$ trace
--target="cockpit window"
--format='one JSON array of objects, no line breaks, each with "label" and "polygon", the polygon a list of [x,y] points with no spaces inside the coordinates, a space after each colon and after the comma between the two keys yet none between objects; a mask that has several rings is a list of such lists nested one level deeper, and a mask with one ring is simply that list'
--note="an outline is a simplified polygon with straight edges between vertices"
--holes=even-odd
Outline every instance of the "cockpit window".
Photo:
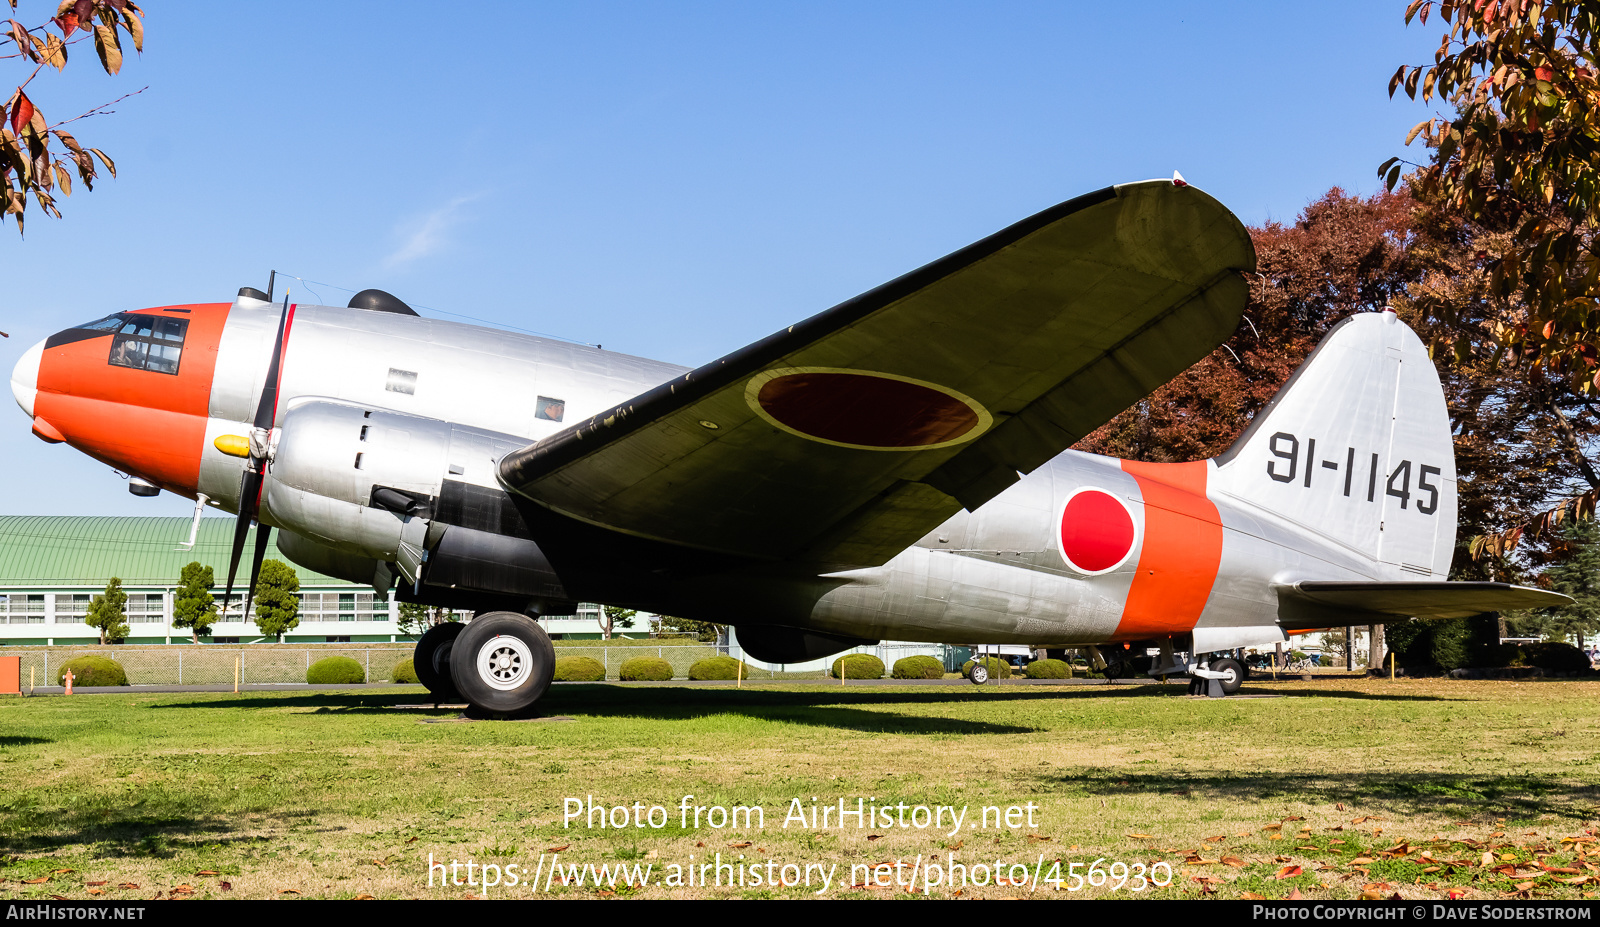
[{"label": "cockpit window", "polygon": [[74,326],[74,329],[96,331],[113,331],[119,327],[123,321],[129,317],[127,313],[117,313],[98,320]]},{"label": "cockpit window", "polygon": [[109,364],[175,375],[178,373],[181,350],[189,320],[159,316],[127,314],[119,317],[120,325],[109,325],[117,316],[90,325],[95,326],[106,325],[106,330],[115,330],[109,360]]}]

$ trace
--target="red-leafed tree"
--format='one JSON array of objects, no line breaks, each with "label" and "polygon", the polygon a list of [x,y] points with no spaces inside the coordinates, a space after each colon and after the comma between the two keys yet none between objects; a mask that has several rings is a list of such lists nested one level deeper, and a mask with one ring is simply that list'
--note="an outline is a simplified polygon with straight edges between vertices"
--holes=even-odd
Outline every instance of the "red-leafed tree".
[{"label": "red-leafed tree", "polygon": [[[109,113],[114,102],[96,106],[72,118],[51,123],[35,99],[42,96],[34,83],[47,69],[64,70],[72,53],[85,42],[93,45],[103,69],[113,76],[121,70],[123,55],[121,35],[126,34],[136,51],[142,51],[143,35],[142,10],[130,0],[62,0],[53,19],[31,28],[11,18],[0,29],[0,49],[12,52],[0,56],[23,66],[20,83],[0,108],[0,186],[5,215],[13,215],[21,233],[30,196],[42,213],[60,217],[55,195],[70,196],[74,171],[85,188],[90,190],[100,168],[115,176],[114,162],[97,148],[84,148],[64,126],[91,116]],[[8,0],[12,13],[16,12],[19,0]]]},{"label": "red-leafed tree", "polygon": [[[1453,427],[1459,492],[1457,576],[1508,579],[1560,551],[1560,539],[1548,534],[1516,564],[1497,556],[1475,563],[1467,554],[1469,547],[1524,525],[1552,502],[1590,486],[1584,449],[1599,433],[1583,396],[1496,351],[1487,292],[1492,285],[1483,252],[1502,231],[1465,220],[1454,211],[1415,201],[1406,191],[1360,199],[1335,189],[1307,207],[1293,224],[1272,223],[1250,230],[1259,256],[1243,325],[1224,346],[1080,442],[1077,449],[1124,458],[1157,461],[1199,460],[1222,453],[1265,406],[1333,325],[1354,312],[1392,308],[1434,347]],[[1442,302],[1455,307],[1449,315],[1425,311]]]}]

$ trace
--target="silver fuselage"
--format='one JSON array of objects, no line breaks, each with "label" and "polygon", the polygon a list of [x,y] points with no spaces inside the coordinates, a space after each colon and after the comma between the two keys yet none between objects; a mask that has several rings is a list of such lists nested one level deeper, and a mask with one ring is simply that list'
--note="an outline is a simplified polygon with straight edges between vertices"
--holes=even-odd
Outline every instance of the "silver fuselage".
[{"label": "silver fuselage", "polygon": [[[498,492],[497,459],[682,375],[687,368],[553,340],[456,323],[368,311],[302,305],[297,307],[284,356],[278,418],[280,438],[262,497],[261,520],[358,561],[392,562],[402,555],[407,520],[366,503],[377,484],[437,495],[446,478]],[[1140,485],[1118,461],[1068,450],[975,511],[959,514],[884,565],[780,563],[752,551],[749,563],[674,577],[646,597],[613,594],[599,581],[575,591],[583,597],[631,604],[722,623],[771,622],[860,638],[1062,646],[1148,638],[1147,630],[1120,628],[1136,572],[1161,568],[1134,551],[1117,569],[1087,577],[1066,565],[1056,528],[1067,496],[1088,485],[1124,499],[1142,542],[1147,519]],[[1213,575],[1192,577],[1204,597],[1204,610],[1188,623],[1214,649],[1258,643],[1261,628],[1275,625],[1278,603],[1272,585],[1311,579],[1380,579],[1372,560],[1220,490],[1207,493],[1221,522],[1221,556]],[[279,317],[279,308],[243,297],[231,310],[219,348],[198,490],[223,508],[237,510],[242,461],[213,447],[216,436],[239,433],[253,417]],[[546,399],[561,403],[561,421],[538,417]]]}]

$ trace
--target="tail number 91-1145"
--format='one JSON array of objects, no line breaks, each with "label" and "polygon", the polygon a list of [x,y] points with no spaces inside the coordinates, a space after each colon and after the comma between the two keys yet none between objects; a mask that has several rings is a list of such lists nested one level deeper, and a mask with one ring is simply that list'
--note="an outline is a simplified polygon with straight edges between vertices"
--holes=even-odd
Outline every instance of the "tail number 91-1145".
[{"label": "tail number 91-1145", "polygon": [[[1366,502],[1375,502],[1380,471],[1378,453],[1359,454],[1355,447],[1344,447],[1342,456],[1336,450],[1334,458],[1319,458],[1316,438],[1306,439],[1302,454],[1302,442],[1295,434],[1279,432],[1270,437],[1269,446],[1274,459],[1267,460],[1267,474],[1272,480],[1282,483],[1298,483],[1305,488],[1311,488],[1316,470],[1333,471],[1319,478],[1318,485],[1326,485],[1330,480],[1347,498],[1364,490]],[[1424,464],[1417,467],[1411,460],[1401,460],[1384,480],[1384,495],[1400,499],[1400,508],[1405,509],[1414,501],[1416,510],[1425,515],[1433,515],[1438,508],[1439,488],[1432,479],[1443,475],[1439,467]],[[1412,485],[1414,469],[1416,482],[1414,492]]]}]

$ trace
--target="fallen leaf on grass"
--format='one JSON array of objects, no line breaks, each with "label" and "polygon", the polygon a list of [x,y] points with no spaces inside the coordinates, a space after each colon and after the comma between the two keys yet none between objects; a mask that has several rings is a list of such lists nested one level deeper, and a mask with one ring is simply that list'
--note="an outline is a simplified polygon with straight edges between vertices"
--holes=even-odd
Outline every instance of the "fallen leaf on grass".
[{"label": "fallen leaf on grass", "polygon": [[1298,888],[1294,888],[1286,898],[1286,900],[1304,900],[1305,897]]},{"label": "fallen leaf on grass", "polygon": [[1034,841],[1048,841],[1052,839],[1051,837],[1033,833],[1027,835],[1027,839]]},{"label": "fallen leaf on grass", "polygon": [[1137,833],[1129,833],[1124,836],[1135,839],[1154,839],[1152,835]]},{"label": "fallen leaf on grass", "polygon": [[1219,842],[1225,839],[1225,836],[1217,836],[1205,838],[1205,842]]},{"label": "fallen leaf on grass", "polygon": [[[557,853],[564,851],[570,848],[570,844],[552,847],[547,848],[546,852]],[[698,843],[695,845],[703,847],[704,843]]]},{"label": "fallen leaf on grass", "polygon": [[109,883],[106,881],[92,881],[84,883],[88,886],[103,886]]},{"label": "fallen leaf on grass", "polygon": [[376,900],[375,896],[367,893],[360,893],[352,900]]},{"label": "fallen leaf on grass", "polygon": [[219,884],[220,889],[224,891],[231,891],[233,887],[230,881],[221,881]]},{"label": "fallen leaf on grass", "polygon": [[728,848],[739,849],[750,848],[753,844],[749,841],[744,841],[742,842],[737,842],[728,844]]},{"label": "fallen leaf on grass", "polygon": [[182,884],[169,890],[169,895],[189,895],[194,893],[194,889],[189,884]]},{"label": "fallen leaf on grass", "polygon": [[87,888],[87,894],[92,895],[99,895],[104,894],[104,890],[97,888]]},{"label": "fallen leaf on grass", "polygon": [[117,888],[127,890],[136,890],[140,888],[139,884],[128,882],[120,883]]},{"label": "fallen leaf on grass", "polygon": [[221,875],[220,871],[208,870],[204,870],[194,873],[198,877],[208,877]]},{"label": "fallen leaf on grass", "polygon": [[1302,867],[1291,865],[1285,865],[1278,870],[1274,877],[1277,881],[1301,875],[1303,871]]},{"label": "fallen leaf on grass", "polygon": [[50,877],[48,876],[38,878],[21,880],[23,884],[40,884],[50,882]]},{"label": "fallen leaf on grass", "polygon": [[1243,868],[1248,864],[1242,859],[1235,856],[1225,856],[1219,861],[1223,864],[1236,868]]},{"label": "fallen leaf on grass", "polygon": [[1256,900],[1267,900],[1265,896],[1255,893],[1246,891],[1241,894],[1241,899]]},{"label": "fallen leaf on grass", "polygon": [[278,894],[282,895],[285,894],[292,894],[297,895],[301,893],[297,890],[291,889],[281,889]]}]

